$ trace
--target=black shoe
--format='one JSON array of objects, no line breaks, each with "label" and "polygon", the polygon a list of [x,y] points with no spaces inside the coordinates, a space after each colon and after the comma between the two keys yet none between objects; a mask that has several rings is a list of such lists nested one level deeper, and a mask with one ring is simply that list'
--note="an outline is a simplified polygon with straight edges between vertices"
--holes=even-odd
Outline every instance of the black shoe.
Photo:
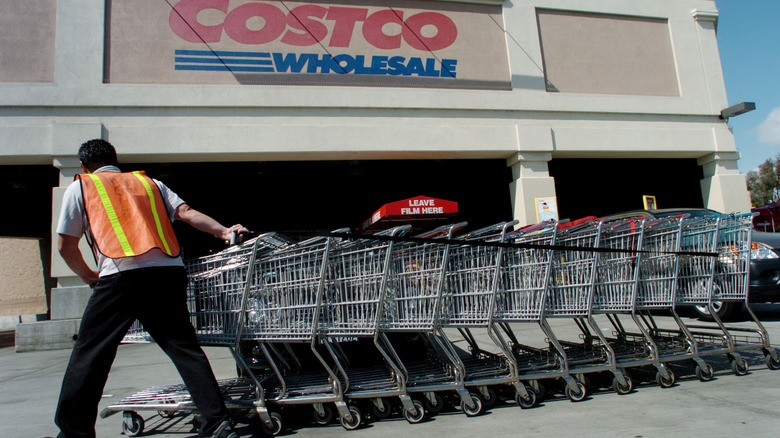
[{"label": "black shoe", "polygon": [[209,438],[239,438],[238,434],[234,431],[229,421],[225,420],[219,425],[215,431]]}]

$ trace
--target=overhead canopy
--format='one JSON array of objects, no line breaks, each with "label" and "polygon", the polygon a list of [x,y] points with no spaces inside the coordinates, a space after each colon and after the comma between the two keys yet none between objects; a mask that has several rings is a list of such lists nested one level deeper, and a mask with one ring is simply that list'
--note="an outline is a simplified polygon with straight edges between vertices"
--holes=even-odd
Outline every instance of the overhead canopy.
[{"label": "overhead canopy", "polygon": [[419,196],[389,203],[382,206],[367,220],[360,226],[363,231],[376,231],[386,229],[397,224],[415,224],[420,226],[458,215],[458,206],[457,202],[445,200],[424,196]]}]

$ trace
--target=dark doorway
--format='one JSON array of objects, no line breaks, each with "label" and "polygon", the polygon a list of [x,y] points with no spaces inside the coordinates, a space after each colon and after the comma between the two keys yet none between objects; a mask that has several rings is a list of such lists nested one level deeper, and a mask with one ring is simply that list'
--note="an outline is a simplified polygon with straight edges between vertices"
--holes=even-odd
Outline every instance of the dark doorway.
[{"label": "dark doorway", "polygon": [[643,209],[642,195],[655,196],[657,208],[703,207],[703,203],[700,182],[703,177],[702,170],[695,159],[554,159],[549,164],[549,173],[555,180],[559,217],[572,219],[590,215],[602,216],[625,211]]},{"label": "dark doorway", "polygon": [[9,237],[40,238],[48,240],[51,236],[52,188],[57,186],[59,181],[59,170],[51,165],[9,165],[0,167],[0,184],[3,201],[6,206],[4,214],[0,215],[0,236]]},{"label": "dark doorway", "polygon": [[[333,161],[125,164],[123,170],[145,169],[148,175],[163,181],[192,207],[212,216],[224,224],[241,223],[256,232],[275,231],[299,239],[345,227],[356,228],[385,203],[422,195],[458,202],[460,214],[450,221],[468,221],[471,229],[512,219],[509,185],[512,173],[503,160],[378,160],[374,161]],[[176,224],[176,230],[185,249],[184,257],[200,255],[206,250],[218,249],[221,243],[182,224]]]}]

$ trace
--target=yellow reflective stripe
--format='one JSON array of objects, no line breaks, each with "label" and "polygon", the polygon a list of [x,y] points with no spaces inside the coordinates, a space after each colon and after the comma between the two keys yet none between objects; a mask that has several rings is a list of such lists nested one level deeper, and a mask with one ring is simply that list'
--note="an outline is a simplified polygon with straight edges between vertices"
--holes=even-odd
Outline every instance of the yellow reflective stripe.
[{"label": "yellow reflective stripe", "polygon": [[165,238],[163,228],[161,223],[159,217],[156,206],[154,193],[147,180],[137,171],[132,172],[141,182],[143,184],[149,198],[151,210],[153,215],[159,236],[165,248],[165,253],[171,256],[171,251],[167,242]]},{"label": "yellow reflective stripe", "polygon": [[135,255],[125,234],[120,223],[110,199],[102,182],[96,174],[85,174],[91,178],[95,185],[97,192],[107,214],[112,227],[125,255],[129,257]]}]

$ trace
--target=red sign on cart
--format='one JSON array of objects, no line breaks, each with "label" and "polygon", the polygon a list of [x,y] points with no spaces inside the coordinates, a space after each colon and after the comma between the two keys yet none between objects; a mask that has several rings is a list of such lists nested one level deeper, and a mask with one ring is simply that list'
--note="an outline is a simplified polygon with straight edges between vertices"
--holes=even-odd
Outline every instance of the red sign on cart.
[{"label": "red sign on cart", "polygon": [[363,227],[369,226],[383,219],[410,217],[431,216],[446,216],[453,215],[458,213],[458,206],[457,202],[422,196],[415,197],[386,204],[377,210],[371,217]]}]

